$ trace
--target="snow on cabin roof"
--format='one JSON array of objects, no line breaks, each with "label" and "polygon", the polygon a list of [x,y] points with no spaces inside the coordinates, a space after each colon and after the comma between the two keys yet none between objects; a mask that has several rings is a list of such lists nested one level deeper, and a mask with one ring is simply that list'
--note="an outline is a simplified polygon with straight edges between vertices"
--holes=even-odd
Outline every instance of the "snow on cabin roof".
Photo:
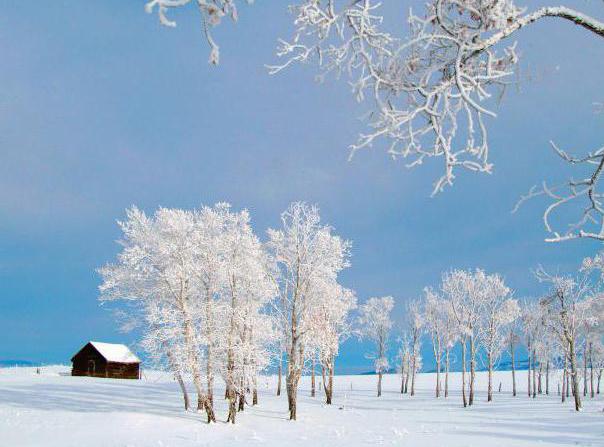
[{"label": "snow on cabin roof", "polygon": [[134,354],[131,351],[128,347],[122,344],[115,344],[92,341],[89,342],[108,362],[131,363],[140,363],[140,359]]}]

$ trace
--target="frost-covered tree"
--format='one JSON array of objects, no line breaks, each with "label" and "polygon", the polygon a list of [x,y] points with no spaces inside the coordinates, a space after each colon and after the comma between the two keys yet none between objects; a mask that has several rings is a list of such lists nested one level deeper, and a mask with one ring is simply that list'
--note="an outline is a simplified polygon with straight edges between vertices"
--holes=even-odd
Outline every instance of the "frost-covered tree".
[{"label": "frost-covered tree", "polygon": [[512,381],[512,394],[514,397],[517,396],[516,364],[516,347],[520,340],[519,332],[520,328],[522,310],[520,307],[518,318],[510,323],[508,330],[507,337],[507,342],[510,358],[510,362]]},{"label": "frost-covered tree", "polygon": [[269,262],[262,245],[252,231],[248,211],[229,214],[222,237],[223,242],[226,285],[221,291],[222,319],[225,329],[220,340],[219,349],[223,358],[221,371],[226,385],[226,395],[229,402],[229,413],[226,421],[235,422],[237,398],[242,408],[246,390],[254,387],[257,372],[268,364],[268,355],[265,349],[270,331],[270,322],[265,321],[268,317],[261,312],[276,295],[276,288],[268,268]]},{"label": "frost-covered tree", "polygon": [[410,336],[410,367],[409,372],[411,379],[411,384],[410,395],[415,396],[415,385],[417,373],[421,370],[422,365],[421,346],[423,332],[425,321],[423,312],[421,299],[415,299],[408,302],[407,301],[405,313],[405,323]]},{"label": "frost-covered tree", "polygon": [[276,268],[273,278],[278,286],[279,295],[275,302],[285,338],[287,366],[286,384],[290,419],[296,420],[298,385],[307,357],[308,338],[312,332],[313,322],[313,309],[318,303],[316,289],[327,282],[336,282],[339,272],[349,266],[349,255],[350,243],[333,234],[333,229],[329,226],[321,224],[318,207],[295,201],[281,216],[282,228],[278,230],[268,229],[269,240],[267,244]]},{"label": "frost-covered tree", "polygon": [[398,356],[400,361],[401,385],[401,394],[405,394],[408,392],[408,388],[411,366],[411,353],[412,349],[411,336],[409,333],[408,328],[405,327],[403,330],[401,335],[398,340],[399,344],[399,351]]},{"label": "frost-covered tree", "polygon": [[551,333],[555,335],[556,339],[564,353],[570,368],[569,372],[576,411],[581,411],[581,401],[579,389],[578,343],[581,329],[585,322],[594,318],[590,313],[589,299],[593,294],[593,290],[589,281],[584,277],[573,278],[568,276],[552,275],[547,274],[544,270],[540,269],[537,274],[539,279],[550,284],[551,289],[549,294],[540,301],[544,311],[544,322]]},{"label": "frost-covered tree", "polygon": [[449,307],[445,301],[431,288],[426,288],[424,298],[424,307],[423,311],[426,330],[430,337],[433,350],[433,354],[436,362],[436,375],[435,396],[439,399],[441,392],[441,363],[443,358],[443,354],[447,347],[447,331],[448,317],[447,313]]},{"label": "frost-covered tree", "polygon": [[[457,324],[462,352],[462,399],[464,406],[473,404],[474,398],[474,385],[477,353],[479,347],[478,332],[482,306],[483,295],[483,286],[488,278],[484,271],[478,269],[475,271],[453,270],[443,275],[441,288],[449,303]],[[466,361],[468,347],[470,356],[469,396],[466,397]]]},{"label": "frost-covered tree", "polygon": [[206,411],[208,423],[215,421],[213,406],[203,385],[201,370],[203,352],[202,337],[198,329],[202,323],[195,289],[193,228],[194,220],[190,212],[161,208],[150,218],[135,207],[126,212],[127,219],[119,224],[124,235],[120,241],[123,250],[118,254],[117,262],[98,269],[104,281],[100,287],[101,301],[125,300],[137,302],[150,323],[158,329],[146,335],[173,333],[171,339],[165,343],[161,342],[155,346],[164,346],[168,349],[179,342],[179,348],[171,353],[182,353],[182,358],[178,364],[183,365],[191,376],[198,396],[198,409]]},{"label": "frost-covered tree", "polygon": [[235,422],[235,402],[238,397],[241,407],[248,389],[253,390],[256,402],[256,377],[272,357],[274,330],[272,316],[265,310],[276,294],[270,263],[261,243],[252,232],[248,211],[233,212],[227,203],[190,211],[161,208],[149,217],[135,208],[127,211],[127,219],[120,223],[124,236],[120,242],[122,248],[116,262],[99,269],[104,281],[100,288],[102,301],[125,300],[136,305],[126,309],[141,321],[143,330],[143,345],[153,360],[167,363],[179,383],[187,407],[188,397],[183,377],[191,377],[198,396],[198,410],[206,411],[208,422],[215,421],[213,391],[214,374],[219,373],[226,383],[229,402],[228,421]]},{"label": "frost-covered tree", "polygon": [[382,378],[384,373],[388,370],[389,364],[387,356],[387,350],[390,333],[393,323],[391,315],[394,305],[394,299],[389,295],[384,297],[372,297],[359,307],[359,312],[358,323],[361,335],[375,344],[375,351],[369,355],[374,361],[374,368],[377,375],[378,375],[377,396],[380,397],[382,392]]},{"label": "frost-covered tree", "polygon": [[510,324],[518,318],[520,313],[520,309],[516,300],[510,297],[511,291],[505,284],[502,278],[498,274],[487,275],[482,294],[478,334],[481,345],[487,357],[488,381],[487,400],[490,402],[493,398],[493,371],[495,364],[498,360],[506,344],[506,338]]},{"label": "frost-covered tree", "polygon": [[323,387],[327,404],[331,404],[333,397],[333,385],[335,369],[335,362],[339,352],[339,345],[352,334],[352,327],[350,319],[350,313],[356,306],[356,298],[354,292],[341,286],[335,282],[328,282],[317,286],[313,292],[316,296],[317,302],[312,306],[311,313],[312,328],[309,334],[309,343],[312,359],[318,358],[321,370]]}]

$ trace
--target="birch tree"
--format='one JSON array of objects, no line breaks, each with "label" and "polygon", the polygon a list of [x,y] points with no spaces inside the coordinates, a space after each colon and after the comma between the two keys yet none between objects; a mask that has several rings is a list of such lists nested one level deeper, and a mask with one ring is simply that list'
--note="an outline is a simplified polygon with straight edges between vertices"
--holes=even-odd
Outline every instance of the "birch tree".
[{"label": "birch tree", "polygon": [[191,374],[198,397],[198,410],[205,410],[208,422],[215,422],[215,417],[212,404],[203,385],[201,370],[203,349],[201,336],[198,330],[201,314],[196,306],[195,277],[192,264],[194,247],[193,236],[194,220],[189,212],[160,208],[151,218],[135,207],[126,212],[127,219],[119,224],[123,234],[120,244],[122,249],[115,264],[110,264],[98,270],[104,281],[100,287],[101,301],[126,300],[138,301],[144,310],[157,309],[162,312],[151,315],[158,316],[169,316],[168,320],[152,320],[152,324],[172,325],[176,317],[176,325],[182,345],[182,351],[187,370]]},{"label": "birch tree", "polygon": [[350,319],[350,311],[356,307],[356,297],[354,292],[336,283],[326,283],[321,287],[316,287],[317,300],[311,311],[312,327],[309,338],[309,345],[314,346],[321,370],[323,388],[327,405],[332,404],[335,367],[335,362],[339,352],[340,344],[352,334],[352,325]]},{"label": "birch tree", "polygon": [[510,297],[511,290],[505,285],[503,280],[499,275],[493,274],[486,277],[481,305],[482,306],[478,332],[481,344],[487,357],[488,379],[487,400],[490,402],[493,398],[493,371],[495,363],[497,362],[505,346],[506,338],[509,326],[513,322],[519,317],[520,311],[517,301]]},{"label": "birch tree", "polygon": [[393,323],[391,317],[391,313],[394,306],[394,299],[389,295],[384,297],[373,297],[368,299],[367,302],[359,307],[359,313],[358,322],[362,336],[373,342],[375,346],[375,351],[369,355],[374,361],[374,365],[375,371],[378,376],[377,392],[377,396],[381,398],[382,390],[382,378],[384,373],[387,372],[389,365],[387,354],[388,340]]},{"label": "birch tree", "polygon": [[[474,271],[453,270],[443,275],[442,290],[447,298],[456,321],[459,332],[459,338],[462,349],[462,399],[464,406],[472,405],[474,401],[474,389],[477,353],[479,346],[478,333],[485,287],[488,277],[484,271],[478,269]],[[466,397],[466,363],[467,349],[469,349],[470,361],[469,396]]]},{"label": "birch tree", "polygon": [[333,234],[333,229],[326,225],[321,224],[318,207],[295,201],[281,216],[282,226],[280,230],[268,230],[269,241],[267,245],[277,269],[273,279],[278,286],[279,296],[275,303],[284,328],[287,365],[286,385],[288,398],[289,416],[291,420],[296,420],[298,384],[305,364],[307,339],[312,327],[312,309],[315,304],[313,291],[325,281],[336,281],[340,271],[349,266],[349,255],[350,243]]},{"label": "birch tree", "polygon": [[447,318],[446,313],[448,307],[444,300],[436,294],[434,290],[430,288],[425,288],[425,294],[424,309],[423,311],[426,330],[430,336],[436,365],[436,374],[435,397],[439,399],[441,392],[441,364],[443,353],[447,345],[447,327]]},{"label": "birch tree", "polygon": [[592,318],[589,314],[589,310],[584,301],[591,293],[591,287],[587,279],[548,275],[542,268],[538,273],[538,278],[550,284],[551,288],[550,294],[541,300],[542,305],[547,313],[547,318],[544,320],[564,351],[570,367],[570,377],[576,412],[580,411],[582,406],[579,389],[579,374],[577,357],[579,330],[586,320]]},{"label": "birch tree", "polygon": [[229,213],[223,236],[225,255],[225,270],[226,283],[222,291],[223,320],[225,321],[221,350],[223,352],[222,373],[226,386],[226,393],[229,403],[228,421],[235,423],[237,398],[242,409],[245,398],[245,391],[255,380],[258,368],[264,367],[268,362],[262,349],[258,349],[258,341],[267,335],[267,326],[262,320],[261,310],[276,296],[276,285],[271,279],[268,260],[260,242],[254,234],[250,224],[250,219],[247,210],[237,213]]}]

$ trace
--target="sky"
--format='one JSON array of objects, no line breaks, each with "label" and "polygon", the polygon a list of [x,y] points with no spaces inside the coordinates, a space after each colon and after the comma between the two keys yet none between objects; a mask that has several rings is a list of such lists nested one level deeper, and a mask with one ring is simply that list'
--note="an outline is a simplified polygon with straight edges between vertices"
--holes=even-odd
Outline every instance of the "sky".
[{"label": "sky", "polygon": [[[348,160],[348,147],[365,128],[361,118],[369,105],[356,103],[346,82],[329,79],[323,84],[315,83],[313,66],[300,66],[270,77],[264,65],[275,61],[276,38],[291,35],[291,19],[283,2],[259,0],[252,6],[242,5],[238,24],[225,23],[215,30],[223,58],[218,68],[207,65],[208,52],[194,7],[174,14],[179,26],[173,29],[161,27],[155,15],[144,14],[144,0],[60,1],[14,0],[5,2],[0,12],[0,333],[0,359],[20,359],[47,363],[66,362],[87,340],[134,343],[137,335],[119,333],[112,314],[99,305],[97,268],[116,258],[119,234],[116,222],[132,204],[152,213],[158,206],[191,208],[226,200],[236,209],[249,208],[257,235],[264,239],[266,228],[279,226],[279,215],[291,201],[302,200],[320,205],[323,220],[353,242],[352,265],[342,276],[342,282],[356,291],[360,302],[372,296],[391,295],[396,298],[395,319],[402,320],[405,300],[419,296],[426,285],[437,286],[442,272],[452,268],[481,268],[502,274],[518,299],[544,292],[530,271],[539,265],[566,273],[577,268],[583,258],[597,252],[600,244],[589,240],[548,245],[541,218],[545,202],[531,201],[516,214],[510,212],[519,196],[544,179],[560,180],[566,171],[548,147],[551,139],[564,148],[586,151],[602,144],[604,115],[595,114],[593,102],[603,101],[604,43],[569,24],[550,20],[518,34],[522,60],[517,85],[509,89],[498,109],[498,119],[489,121],[493,175],[460,174],[454,187],[430,199],[431,186],[441,167],[433,162],[411,171],[387,156],[383,143]],[[371,348],[352,339],[344,345],[339,360],[339,371],[358,372],[372,369],[364,353]],[[408,7],[419,1],[386,2],[388,19],[403,25]],[[601,5],[571,0],[568,5],[601,13]]]}]

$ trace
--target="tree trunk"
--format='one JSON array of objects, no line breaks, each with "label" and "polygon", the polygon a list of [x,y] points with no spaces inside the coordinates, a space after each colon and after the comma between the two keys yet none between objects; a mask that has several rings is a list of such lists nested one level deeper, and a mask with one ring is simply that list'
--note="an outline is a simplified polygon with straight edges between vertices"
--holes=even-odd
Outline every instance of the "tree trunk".
[{"label": "tree trunk", "polygon": [[583,353],[583,358],[584,362],[583,369],[583,396],[586,397],[588,393],[587,387],[588,383],[587,378],[587,343],[584,344]]},{"label": "tree trunk", "polygon": [[493,362],[491,353],[487,353],[488,361],[488,392],[487,401],[490,402],[493,400],[493,391],[492,386],[493,372]]},{"label": "tree trunk", "polygon": [[597,375],[597,393],[599,396],[600,392],[600,386],[602,375],[604,370],[600,369],[598,374]]},{"label": "tree trunk", "polygon": [[215,335],[214,316],[212,310],[212,303],[213,297],[209,287],[206,285],[205,310],[207,323],[205,326],[208,343],[206,353],[206,371],[207,393],[207,398],[213,408],[214,374],[214,370],[213,359],[214,355],[213,344],[213,338]]},{"label": "tree trunk", "polygon": [[278,370],[278,378],[277,391],[276,395],[279,396],[281,395],[282,379],[282,355],[280,355]]},{"label": "tree trunk", "polygon": [[470,379],[469,400],[468,405],[473,405],[474,399],[474,390],[476,367],[475,348],[476,350],[475,342],[473,334],[470,338]]},{"label": "tree trunk", "polygon": [[592,399],[595,397],[594,388],[594,377],[593,356],[593,345],[591,341],[589,344],[589,352],[590,374],[590,396]]},{"label": "tree trunk", "polygon": [[546,395],[549,395],[549,379],[550,369],[550,365],[549,358],[546,363],[545,383],[545,391]]},{"label": "tree trunk", "polygon": [[527,388],[528,392],[528,397],[530,398],[532,394],[531,379],[531,369],[532,365],[531,352],[532,354],[531,347],[531,341],[530,336],[527,341],[528,369],[528,374],[527,378],[528,382]]},{"label": "tree trunk", "polygon": [[564,362],[564,366],[562,380],[562,394],[561,399],[562,403],[564,403],[566,399],[567,391],[567,372],[568,364],[567,366],[568,361],[565,353]]},{"label": "tree trunk", "polygon": [[[377,397],[381,397],[382,391],[382,375],[381,368],[380,371],[378,373],[378,378],[377,393]],[[412,394],[413,392],[413,384],[412,386]]]},{"label": "tree trunk", "polygon": [[466,387],[466,343],[464,339],[462,342],[462,394],[463,406],[467,408]]},{"label": "tree trunk", "polygon": [[536,353],[535,349],[533,349],[532,358],[532,380],[533,384],[532,389],[533,393],[531,397],[536,398],[537,393],[536,378]]},{"label": "tree trunk", "polygon": [[[322,375],[322,382],[325,395],[326,399],[326,405],[332,405],[333,387],[333,380],[335,364],[335,358],[332,356],[328,361],[328,365],[322,365],[321,371]],[[326,376],[326,368],[328,373]],[[351,390],[352,388],[352,382],[351,384]]]},{"label": "tree trunk", "polygon": [[541,362],[539,362],[538,379],[538,394],[543,394],[542,385],[542,374],[543,366]]},{"label": "tree trunk", "polygon": [[405,374],[405,363],[404,354],[401,359],[401,394],[405,393],[404,392]]},{"label": "tree trunk", "polygon": [[436,387],[435,394],[436,398],[439,398],[440,396],[440,378],[441,362],[440,358],[438,358],[436,364],[437,362],[436,382]]},{"label": "tree trunk", "polygon": [[316,396],[316,392],[315,373],[315,359],[314,356],[312,360],[311,379],[311,397],[315,397]]},{"label": "tree trunk", "polygon": [[254,367],[255,371],[253,379],[252,398],[252,405],[254,406],[258,404],[257,379],[257,373],[256,364]]},{"label": "tree trunk", "polygon": [[181,390],[183,396],[184,404],[185,411],[188,411],[190,404],[189,396],[184,382],[180,373],[179,372],[175,372],[175,377],[178,383]]},{"label": "tree trunk", "polygon": [[228,410],[227,423],[230,422],[235,425],[236,413],[237,413],[236,396],[235,390],[231,387],[227,392],[228,406]]},{"label": "tree trunk", "polygon": [[417,355],[414,351],[412,362],[411,375],[411,390],[410,395],[413,396],[415,395],[415,389],[416,369],[417,364],[416,361],[416,357]]},{"label": "tree trunk", "polygon": [[[299,382],[302,370],[304,355],[304,349],[299,343],[298,337],[293,329],[292,332],[291,346],[288,352],[287,365],[286,388],[288,399],[288,405],[290,416],[290,420],[296,420],[297,414],[297,397]],[[291,325],[294,329],[297,326],[295,322]]]},{"label": "tree trunk", "polygon": [[245,394],[243,391],[239,393],[239,404],[238,411],[244,411],[245,399]]},{"label": "tree trunk", "polygon": [[406,395],[408,392],[408,388],[410,375],[411,365],[410,357],[408,355],[407,362],[407,371],[405,379],[405,389],[404,391]]},{"label": "tree trunk", "polygon": [[294,372],[286,377],[286,389],[288,398],[289,416],[289,420],[296,420],[297,414],[297,391],[299,379],[297,376],[297,373]]},{"label": "tree trunk", "polygon": [[333,387],[335,368],[335,358],[332,356],[330,360],[329,376],[328,381],[328,392],[326,398],[326,404],[331,405],[332,403],[333,391]]},{"label": "tree trunk", "polygon": [[512,391],[514,398],[517,394],[516,385],[515,362],[514,345],[514,341],[513,334],[511,334],[510,337],[510,348],[511,362],[512,384]]},{"label": "tree trunk", "polygon": [[190,401],[187,389],[177,365],[172,352],[170,348],[165,341],[162,344],[168,360],[169,365],[172,370],[181,390],[183,396],[185,411],[187,411],[190,407]]},{"label": "tree trunk", "polygon": [[574,340],[569,341],[569,352],[570,358],[571,374],[572,390],[574,395],[575,407],[576,412],[581,410],[581,401],[579,393],[578,372],[576,354],[575,349]]},{"label": "tree trunk", "polygon": [[445,392],[445,398],[447,398],[449,393],[448,383],[449,381],[449,355],[450,353],[448,348],[446,352],[445,372],[445,389],[444,394]]}]

